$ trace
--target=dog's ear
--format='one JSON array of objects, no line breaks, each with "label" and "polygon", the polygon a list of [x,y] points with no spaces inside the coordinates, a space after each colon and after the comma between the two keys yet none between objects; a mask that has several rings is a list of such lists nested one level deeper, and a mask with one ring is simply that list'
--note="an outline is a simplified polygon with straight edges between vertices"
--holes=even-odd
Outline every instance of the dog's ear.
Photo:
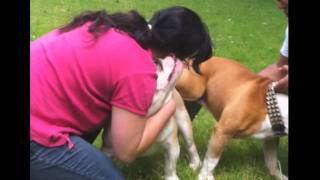
[{"label": "dog's ear", "polygon": [[153,58],[153,62],[159,67],[161,71],[163,70],[163,66],[160,59],[156,58]]},{"label": "dog's ear", "polygon": [[198,72],[194,67],[194,63],[196,63],[192,60],[186,60],[185,62],[185,66],[189,72],[190,73],[194,73],[194,75],[198,76],[202,74],[200,72],[199,74],[200,70],[198,66]]},{"label": "dog's ear", "polygon": [[193,61],[191,60],[185,60],[184,63],[184,67],[186,67],[189,71],[190,69],[190,68],[194,67],[192,65]]},{"label": "dog's ear", "polygon": [[192,64],[192,66],[196,73],[201,74],[199,67],[200,64],[210,58],[212,55],[211,53],[207,53],[203,54],[200,53],[196,55]]},{"label": "dog's ear", "polygon": [[[192,65],[196,73],[201,74],[199,67],[200,64],[205,61],[209,59],[214,54],[213,51],[213,44],[210,37],[208,33],[206,33],[206,35],[205,39],[198,50],[198,52],[194,57],[194,61]],[[209,31],[206,28],[207,32]]]}]

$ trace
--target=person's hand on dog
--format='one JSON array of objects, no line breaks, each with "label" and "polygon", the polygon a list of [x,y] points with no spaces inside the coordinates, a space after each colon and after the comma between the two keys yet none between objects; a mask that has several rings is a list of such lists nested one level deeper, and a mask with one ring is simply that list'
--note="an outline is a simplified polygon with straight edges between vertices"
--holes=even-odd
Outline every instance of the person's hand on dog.
[{"label": "person's hand on dog", "polygon": [[274,81],[277,81],[285,77],[288,73],[288,67],[287,63],[286,65],[270,64],[267,68],[264,69],[260,72],[258,74],[265,77],[269,78]]},{"label": "person's hand on dog", "polygon": [[277,85],[275,87],[275,91],[279,93],[280,93],[288,94],[288,65],[277,66],[277,64],[273,64],[271,65],[259,73],[259,75],[269,78],[274,81],[277,81]]},{"label": "person's hand on dog", "polygon": [[285,65],[280,67],[279,66],[278,71],[281,73],[282,77],[279,81],[278,79],[277,85],[275,87],[275,91],[281,93],[288,94],[288,65]]}]

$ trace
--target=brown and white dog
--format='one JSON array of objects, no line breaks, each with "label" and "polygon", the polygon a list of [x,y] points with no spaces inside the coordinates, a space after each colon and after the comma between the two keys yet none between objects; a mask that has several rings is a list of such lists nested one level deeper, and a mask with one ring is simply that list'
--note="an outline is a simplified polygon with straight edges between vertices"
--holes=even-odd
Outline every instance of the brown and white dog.
[{"label": "brown and white dog", "polygon": [[[239,63],[235,61],[219,57],[212,57],[199,65],[200,75],[195,72],[192,68],[185,68],[176,86],[177,90],[185,100],[196,101],[202,98],[204,104],[218,121],[214,127],[202,167],[198,176],[198,180],[210,180],[214,179],[212,172],[218,163],[224,148],[232,138],[251,137],[264,140],[264,155],[266,166],[268,167],[270,174],[280,179],[287,179],[287,177],[281,173],[277,165],[277,147],[280,139],[274,134],[267,111],[266,98],[267,90],[271,83],[271,80],[255,74]],[[276,98],[285,127],[285,133],[288,133],[288,95],[276,94]]]},{"label": "brown and white dog", "polygon": [[[178,140],[178,130],[182,133],[188,147],[190,158],[190,162],[189,166],[194,170],[200,167],[201,162],[193,139],[192,128],[191,120],[185,107],[182,98],[179,94],[174,88],[177,81],[182,73],[183,65],[181,62],[169,56],[158,62],[161,63],[157,65],[157,86],[155,94],[153,98],[152,104],[148,111],[148,116],[149,116],[155,113],[166,103],[173,97],[175,99],[177,108],[175,113],[170,119],[153,144],[142,156],[153,154],[152,153],[159,149],[159,146],[163,146],[166,150],[167,154],[165,161],[165,180],[177,180],[179,179],[176,173],[176,166],[177,160],[180,154],[180,148]],[[102,150],[107,156],[112,156],[111,144],[108,138],[108,132],[104,130],[103,139],[103,143]]]}]

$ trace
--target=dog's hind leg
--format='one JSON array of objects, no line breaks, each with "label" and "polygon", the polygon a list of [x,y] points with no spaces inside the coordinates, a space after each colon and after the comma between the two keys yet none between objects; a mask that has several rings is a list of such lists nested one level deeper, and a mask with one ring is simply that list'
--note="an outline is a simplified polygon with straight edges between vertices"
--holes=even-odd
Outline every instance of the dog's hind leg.
[{"label": "dog's hind leg", "polygon": [[195,171],[200,167],[201,163],[200,159],[196,146],[194,142],[193,136],[192,127],[191,121],[187,112],[187,111],[177,109],[175,115],[176,117],[179,130],[182,134],[185,141],[187,145],[188,152],[190,157],[190,161],[189,166]]},{"label": "dog's hind leg", "polygon": [[168,137],[164,145],[166,150],[165,165],[165,180],[179,180],[179,179],[176,173],[176,167],[177,161],[179,157],[180,153],[180,148],[178,138],[177,127],[172,134]]},{"label": "dog's hind leg", "polygon": [[270,139],[265,139],[264,142],[264,155],[265,163],[268,169],[270,174],[280,180],[287,180],[288,178],[284,175],[282,174],[277,165],[278,165],[277,151],[279,143],[279,138],[277,137]]},{"label": "dog's hind leg", "polygon": [[189,166],[195,171],[200,167],[201,163],[198,151],[194,142],[193,136],[192,123],[185,106],[184,106],[182,98],[178,93],[176,90],[174,93],[174,97],[176,101],[179,105],[178,104],[176,112],[174,115],[178,126],[179,132],[181,132],[185,141],[187,145],[188,152],[190,157],[190,161]]},{"label": "dog's hind leg", "polygon": [[211,137],[205,157],[205,158],[203,162],[202,167],[198,176],[198,180],[213,180],[215,179],[212,173],[215,168],[217,165],[224,149],[224,148],[228,143],[232,137],[232,136],[226,133],[223,128],[221,128],[217,125],[220,123],[217,123],[215,127],[214,132]]}]

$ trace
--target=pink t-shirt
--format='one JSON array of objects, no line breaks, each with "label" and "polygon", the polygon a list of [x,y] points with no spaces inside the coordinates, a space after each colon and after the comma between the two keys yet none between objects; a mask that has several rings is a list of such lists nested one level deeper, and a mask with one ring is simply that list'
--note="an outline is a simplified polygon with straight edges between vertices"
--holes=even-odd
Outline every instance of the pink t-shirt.
[{"label": "pink t-shirt", "polygon": [[152,60],[152,55],[150,50],[145,50],[138,45],[136,41],[123,32],[111,29],[94,41],[92,35],[87,31],[88,23],[69,32],[60,34],[55,30],[32,42],[31,41],[30,58],[30,133],[31,139],[45,146],[50,147],[58,146],[68,143],[68,147],[72,148],[73,144],[70,142],[69,135],[79,135],[95,131],[101,128],[105,124],[105,120],[110,120],[111,116],[111,107],[115,106],[143,116],[146,115],[148,109],[152,102],[152,98],[156,88],[156,67]]}]

